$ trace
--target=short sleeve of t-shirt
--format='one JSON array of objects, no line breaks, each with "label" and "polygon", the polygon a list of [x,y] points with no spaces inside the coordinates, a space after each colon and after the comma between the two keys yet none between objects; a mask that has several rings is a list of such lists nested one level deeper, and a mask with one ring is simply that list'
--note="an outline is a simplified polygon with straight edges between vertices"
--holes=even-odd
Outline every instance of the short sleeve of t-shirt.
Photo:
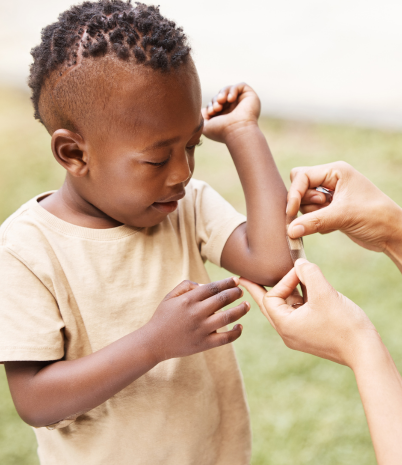
[{"label": "short sleeve of t-shirt", "polygon": [[63,322],[56,301],[49,291],[34,273],[2,245],[0,251],[0,362],[11,361],[25,361],[32,360],[36,361],[57,360],[63,357],[64,353]]},{"label": "short sleeve of t-shirt", "polygon": [[221,255],[224,247],[231,234],[238,226],[246,221],[246,217],[238,212],[210,186],[204,182],[193,179],[191,182],[194,192],[196,231],[196,238],[203,260],[207,260],[221,267]]}]

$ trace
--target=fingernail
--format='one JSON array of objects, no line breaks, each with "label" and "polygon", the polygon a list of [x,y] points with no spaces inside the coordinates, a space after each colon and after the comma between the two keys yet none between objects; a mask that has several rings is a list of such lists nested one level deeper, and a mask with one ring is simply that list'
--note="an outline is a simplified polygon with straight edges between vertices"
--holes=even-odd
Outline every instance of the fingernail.
[{"label": "fingernail", "polygon": [[234,276],[233,278],[232,276],[233,281],[235,282],[236,286],[238,286],[240,282],[239,277]]},{"label": "fingernail", "polygon": [[233,329],[235,330],[239,329],[242,330],[243,328],[244,327],[240,324],[236,324]]},{"label": "fingernail", "polygon": [[323,203],[323,199],[320,197],[322,196],[314,195],[311,199],[312,202],[321,203]]},{"label": "fingernail", "polygon": [[300,265],[306,263],[308,263],[308,260],[303,258],[300,258],[296,260],[295,265]]},{"label": "fingernail", "polygon": [[291,199],[290,197],[287,203],[286,209],[286,213],[287,215],[290,208],[291,208],[291,204],[295,202],[291,202],[293,201],[293,196]]},{"label": "fingernail", "polygon": [[223,96],[223,93],[219,93],[217,97],[220,98],[224,97]]},{"label": "fingernail", "polygon": [[227,98],[230,99],[232,98],[232,94],[229,93]]},{"label": "fingernail", "polygon": [[301,237],[305,233],[305,229],[304,226],[300,225],[294,225],[296,226],[292,226],[289,232],[290,232],[292,237],[295,238]]},{"label": "fingernail", "polygon": [[245,304],[247,308],[247,313],[249,311],[251,307],[249,302],[248,303],[247,301],[243,303]]},{"label": "fingernail", "polygon": [[244,293],[243,289],[240,288],[240,287],[238,288],[241,292],[240,298],[241,297],[245,294]]}]

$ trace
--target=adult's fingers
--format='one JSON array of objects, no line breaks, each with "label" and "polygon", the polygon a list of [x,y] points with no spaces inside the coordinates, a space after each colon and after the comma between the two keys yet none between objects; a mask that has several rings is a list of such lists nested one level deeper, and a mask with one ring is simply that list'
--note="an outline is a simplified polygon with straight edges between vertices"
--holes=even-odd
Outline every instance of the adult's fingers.
[{"label": "adult's fingers", "polygon": [[329,296],[328,293],[336,292],[332,286],[327,281],[319,267],[305,259],[298,259],[295,264],[295,269],[296,273],[301,282],[306,286],[309,297],[309,303],[311,304],[318,303],[318,300],[323,296]]},{"label": "adult's fingers", "polygon": [[216,313],[207,319],[206,324],[207,333],[211,333],[232,323],[236,321],[242,317],[247,314],[250,309],[250,304],[247,302],[243,302],[237,306],[221,312]]},{"label": "adult's fingers", "polygon": [[288,235],[294,239],[304,236],[316,233],[323,233],[328,232],[331,230],[336,230],[341,228],[342,224],[342,220],[343,210],[338,208],[337,204],[334,202],[325,207],[305,214],[295,219],[288,227]]},{"label": "adult's fingers", "polygon": [[298,289],[296,288],[295,288],[292,293],[286,300],[287,305],[291,306],[294,308],[295,305],[299,306],[304,304],[303,299]]},{"label": "adult's fingers", "polygon": [[300,211],[304,214],[309,213],[322,209],[322,208],[327,206],[331,204],[329,203],[325,203],[320,205],[314,204],[303,205],[300,207]]},{"label": "adult's fingers", "polygon": [[324,193],[319,192],[315,189],[308,189],[305,194],[301,200],[301,205],[316,204],[320,205],[325,204],[326,200],[326,197]]},{"label": "adult's fingers", "polygon": [[291,216],[296,216],[299,209],[303,198],[309,190],[319,186],[323,186],[332,190],[336,190],[336,186],[341,174],[341,170],[346,167],[340,162],[324,165],[320,165],[312,167],[303,167],[295,168],[292,170],[290,175],[292,183],[288,193],[287,214]]},{"label": "adult's fingers", "polygon": [[241,277],[240,278],[240,285],[241,285],[246,288],[249,293],[250,293],[252,297],[259,306],[262,306],[262,302],[264,297],[267,292],[265,288],[245,278]]},{"label": "adult's fingers", "polygon": [[276,329],[282,318],[290,313],[294,310],[287,302],[287,300],[293,293],[296,287],[300,281],[298,276],[297,276],[295,268],[294,268],[289,271],[286,276],[263,297],[263,312],[267,317],[275,329]]}]

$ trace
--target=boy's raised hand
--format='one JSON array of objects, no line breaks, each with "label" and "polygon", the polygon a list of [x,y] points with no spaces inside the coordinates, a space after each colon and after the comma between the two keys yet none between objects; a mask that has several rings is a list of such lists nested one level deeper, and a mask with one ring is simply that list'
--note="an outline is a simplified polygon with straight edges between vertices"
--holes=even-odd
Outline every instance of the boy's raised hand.
[{"label": "boy's raised hand", "polygon": [[153,339],[155,343],[153,349],[157,362],[173,358],[187,356],[232,342],[241,336],[242,326],[238,324],[230,331],[217,333],[216,330],[236,321],[249,311],[251,305],[247,302],[243,302],[235,307],[222,312],[216,313],[225,306],[232,303],[243,295],[243,291],[239,287],[239,278],[234,277],[204,285],[199,285],[188,280],[181,283],[166,296],[159,306],[148,324],[148,328],[153,332]]},{"label": "boy's raised hand", "polygon": [[256,125],[260,114],[261,107],[259,98],[253,89],[245,83],[240,83],[235,85],[223,87],[202,112],[204,119],[204,135],[209,138],[216,141],[226,143],[228,136],[238,129],[242,130],[249,125]]}]

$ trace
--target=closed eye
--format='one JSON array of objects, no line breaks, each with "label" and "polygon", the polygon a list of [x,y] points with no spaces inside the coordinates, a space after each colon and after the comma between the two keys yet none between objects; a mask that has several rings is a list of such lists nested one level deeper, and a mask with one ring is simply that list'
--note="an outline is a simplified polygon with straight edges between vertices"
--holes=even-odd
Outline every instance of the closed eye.
[{"label": "closed eye", "polygon": [[195,147],[199,147],[203,144],[203,140],[200,140],[198,143],[190,146],[185,147],[189,150],[191,150],[195,148]]},{"label": "closed eye", "polygon": [[149,164],[153,166],[160,167],[164,166],[168,161],[169,161],[170,157],[165,160],[164,161],[155,163],[156,162],[147,162],[147,164]]}]

